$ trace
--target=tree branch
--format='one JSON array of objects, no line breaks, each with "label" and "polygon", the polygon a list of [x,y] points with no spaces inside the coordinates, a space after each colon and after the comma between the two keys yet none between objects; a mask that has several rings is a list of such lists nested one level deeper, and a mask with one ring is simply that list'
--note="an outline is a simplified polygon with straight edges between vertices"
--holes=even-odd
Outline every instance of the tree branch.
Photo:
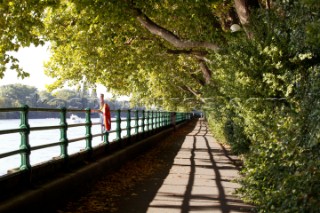
[{"label": "tree branch", "polygon": [[251,39],[253,38],[253,34],[247,28],[248,24],[249,26],[250,18],[250,10],[259,7],[259,1],[257,0],[234,0],[234,3],[237,14],[242,25],[249,39]]},{"label": "tree branch", "polygon": [[270,0],[267,0],[266,3],[266,7],[267,9],[271,9],[271,5]]},{"label": "tree branch", "polygon": [[194,55],[195,58],[198,59],[199,65],[202,72],[203,73],[204,81],[201,81],[197,80],[202,86],[206,85],[210,83],[211,75],[212,72],[206,64],[206,60],[205,56],[207,53],[206,51],[202,51],[184,50],[167,50],[167,53],[174,54],[189,54]]},{"label": "tree branch", "polygon": [[183,40],[170,31],[160,26],[154,22],[150,19],[138,9],[137,10],[138,12],[137,19],[143,27],[145,27],[149,32],[162,38],[167,41],[175,47],[178,48],[203,48],[210,49],[216,51],[220,48],[215,44],[210,42],[206,42],[190,41]]},{"label": "tree branch", "polygon": [[235,8],[238,15],[240,21],[242,25],[246,25],[249,24],[249,8],[247,4],[247,1],[245,0],[234,0],[235,4]]},{"label": "tree branch", "polygon": [[203,103],[205,103],[204,99],[199,97],[201,94],[198,93],[191,88],[187,86],[177,86],[182,90],[188,92],[192,94],[198,98],[199,98],[199,100]]},{"label": "tree branch", "polygon": [[205,80],[206,85],[210,83],[211,77],[211,71],[206,64],[204,60],[199,60],[199,64]]},{"label": "tree branch", "polygon": [[170,31],[160,26],[154,22],[148,17],[144,14],[142,12],[140,9],[136,9],[137,14],[136,15],[138,20],[142,26],[146,28],[149,32],[162,38],[167,41],[175,47],[179,48],[188,49],[190,50],[167,50],[168,53],[175,54],[189,54],[193,55],[198,59],[201,70],[203,74],[205,84],[209,84],[211,77],[211,71],[208,67],[205,62],[205,56],[209,52],[205,51],[192,50],[192,48],[198,48],[200,47],[210,49],[216,51],[219,49],[218,45],[209,42],[187,41],[181,39]]},{"label": "tree branch", "polygon": [[206,82],[201,79],[198,79],[196,75],[195,74],[191,74],[191,77],[198,82],[201,86],[205,86],[206,84]]},{"label": "tree branch", "polygon": [[209,60],[205,57],[208,53],[207,51],[203,51],[191,50],[169,50],[171,49],[167,50],[167,53],[172,54],[181,54],[192,55],[196,58],[202,60],[207,61]]},{"label": "tree branch", "polygon": [[167,53],[172,54],[188,54],[195,55],[203,57],[207,55],[208,53],[207,51],[203,51],[191,50],[173,50],[169,49],[168,48]]}]

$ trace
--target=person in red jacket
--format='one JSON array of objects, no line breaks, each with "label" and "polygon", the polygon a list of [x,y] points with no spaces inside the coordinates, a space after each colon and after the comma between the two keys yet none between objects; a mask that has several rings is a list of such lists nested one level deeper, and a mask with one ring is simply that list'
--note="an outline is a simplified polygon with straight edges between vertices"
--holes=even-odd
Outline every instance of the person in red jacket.
[{"label": "person in red jacket", "polygon": [[111,116],[110,109],[107,103],[104,102],[104,96],[102,93],[100,96],[100,109],[98,110],[90,110],[93,112],[97,112],[102,113],[102,125],[103,125],[105,130],[108,131],[111,129]]}]

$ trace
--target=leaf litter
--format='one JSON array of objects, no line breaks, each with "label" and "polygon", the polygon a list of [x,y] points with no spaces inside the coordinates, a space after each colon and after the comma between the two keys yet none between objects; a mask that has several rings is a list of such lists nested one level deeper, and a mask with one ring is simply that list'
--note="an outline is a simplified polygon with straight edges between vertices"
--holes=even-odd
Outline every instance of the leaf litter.
[{"label": "leaf litter", "polygon": [[[84,213],[117,212],[122,198],[124,197],[133,196],[139,196],[136,192],[132,191],[136,185],[142,182],[152,175],[166,166],[166,162],[161,158],[166,151],[170,150],[170,146],[174,145],[174,140],[169,136],[168,138],[146,152],[134,159],[123,164],[119,169],[105,175],[100,178],[92,185],[90,185],[89,190],[82,196],[73,198],[58,210],[57,213]],[[175,134],[176,134],[180,131],[178,130]]]}]

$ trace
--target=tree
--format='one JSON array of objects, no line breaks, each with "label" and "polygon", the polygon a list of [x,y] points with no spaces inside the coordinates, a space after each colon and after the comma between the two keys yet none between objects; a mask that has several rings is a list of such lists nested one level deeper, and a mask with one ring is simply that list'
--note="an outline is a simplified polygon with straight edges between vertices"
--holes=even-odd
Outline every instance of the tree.
[{"label": "tree", "polygon": [[54,100],[54,96],[50,93],[44,90],[40,91],[39,90],[38,96],[39,94],[39,102],[41,103],[40,106],[43,107],[49,107],[48,102],[50,102],[53,98]]},{"label": "tree", "polygon": [[[80,82],[102,83],[115,92],[121,94],[135,93],[134,97],[149,102],[145,97],[150,97],[150,92],[153,94],[158,93],[153,101],[158,100],[156,104],[163,104],[168,106],[175,106],[174,98],[179,98],[182,104],[184,99],[190,100],[195,95],[197,101],[192,104],[197,104],[202,86],[210,82],[211,72],[206,61],[206,55],[213,51],[217,51],[226,40],[221,25],[226,29],[226,21],[220,17],[230,18],[229,25],[236,21],[235,15],[229,15],[234,11],[230,1],[181,1],[167,1],[160,3],[152,1],[94,1],[65,1],[44,1],[40,5],[29,3],[22,4],[10,3],[3,3],[4,10],[8,11],[9,17],[14,17],[18,12],[23,11],[20,16],[30,21],[27,29],[21,28],[24,33],[16,43],[16,47],[25,46],[20,40],[26,41],[26,45],[31,42],[36,44],[43,43],[44,39],[48,39],[52,44],[53,57],[47,65],[47,73],[59,79],[51,89],[59,87],[68,82],[72,85]],[[241,7],[242,11],[247,11],[248,7],[244,1],[236,0],[236,6]],[[155,77],[161,79],[161,85],[155,86],[153,81],[148,81]],[[171,76],[167,77],[168,73],[172,74],[174,78],[186,81],[173,84]],[[10,25],[12,28],[17,27],[22,20],[18,19]],[[225,7],[223,14],[216,11]],[[163,91],[170,92],[174,95],[168,95]],[[152,83],[152,87],[145,87]],[[29,28],[36,29],[30,32]],[[4,51],[11,50],[7,47]],[[241,13],[239,17],[245,16]],[[167,75],[164,80],[163,75]]]},{"label": "tree", "polygon": [[8,101],[10,106],[16,106],[16,107],[20,106],[24,104],[28,104],[32,106],[37,100],[37,92],[38,92],[36,87],[19,84],[8,84],[10,85],[1,86],[0,93],[2,97],[6,97],[11,101]]},{"label": "tree", "polygon": [[[23,40],[35,43],[45,40],[51,41],[52,58],[46,65],[46,73],[58,79],[50,89],[56,89],[67,83],[71,85],[102,83],[113,92],[122,95],[131,95],[136,105],[160,106],[166,109],[176,110],[204,108],[213,133],[222,142],[229,142],[234,151],[244,156],[244,177],[241,181],[243,187],[240,191],[244,199],[256,205],[261,212],[316,212],[319,208],[320,165],[319,156],[319,93],[318,89],[320,84],[319,47],[320,6],[317,0],[286,1],[278,0],[187,0],[144,1],[114,0],[62,0],[58,2],[44,0],[39,8],[36,3],[20,4],[14,1],[3,2],[0,4],[12,9],[2,15],[1,23],[5,23],[7,16],[11,18],[4,35],[11,35],[10,39],[1,39],[1,51],[16,50],[5,43],[24,46]],[[19,27],[21,21],[20,17],[27,17],[29,29]],[[229,28],[234,24],[239,24],[242,30],[232,33]],[[14,61],[5,55],[2,60],[4,65]]]},{"label": "tree", "polygon": [[[62,1],[60,7],[53,8],[48,11],[45,23],[49,26],[46,35],[52,42],[53,58],[47,65],[47,73],[53,77],[60,77],[52,88],[61,86],[68,82],[74,84],[84,81],[92,83],[102,83],[116,93],[128,95],[133,93],[137,100],[145,100],[146,104],[150,102],[150,92],[157,97],[152,100],[156,104],[169,107],[177,106],[173,100],[178,98],[182,106],[187,106],[185,101],[194,98],[193,107],[201,100],[201,89],[210,82],[212,72],[208,65],[209,60],[207,56],[225,47],[231,24],[239,22],[236,16],[237,11],[241,22],[245,27],[249,22],[249,11],[258,6],[258,1],[253,1],[235,0],[235,9],[230,1],[184,1],[167,1],[159,3],[152,1],[95,1],[94,3],[86,1]],[[150,79],[155,78],[162,83],[156,87]],[[180,79],[178,83],[172,84],[172,79]],[[59,35],[55,32],[64,32]],[[171,95],[164,94],[171,92]]]}]

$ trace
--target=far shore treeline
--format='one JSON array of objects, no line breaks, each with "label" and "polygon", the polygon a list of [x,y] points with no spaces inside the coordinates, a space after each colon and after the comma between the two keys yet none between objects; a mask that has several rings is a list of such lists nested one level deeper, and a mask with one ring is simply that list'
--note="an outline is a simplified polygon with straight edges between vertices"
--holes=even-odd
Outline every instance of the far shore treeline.
[{"label": "far shore treeline", "polygon": [[[0,108],[7,108],[20,107],[24,105],[35,108],[58,108],[65,107],[69,109],[84,109],[88,108],[95,109],[99,109],[99,99],[97,94],[94,90],[90,90],[87,88],[83,88],[79,90],[74,89],[62,89],[55,91],[51,93],[44,90],[38,90],[36,87],[27,85],[19,84],[10,84],[8,85],[0,86]],[[61,115],[57,112],[29,112],[29,118],[56,118]],[[119,101],[112,99],[106,101],[110,107],[111,110],[118,109],[128,109],[129,105],[128,101]],[[0,112],[0,119],[19,119],[19,112]],[[93,113],[91,117],[99,117],[99,113]],[[84,117],[84,113],[72,113],[77,114],[81,117]]]}]

